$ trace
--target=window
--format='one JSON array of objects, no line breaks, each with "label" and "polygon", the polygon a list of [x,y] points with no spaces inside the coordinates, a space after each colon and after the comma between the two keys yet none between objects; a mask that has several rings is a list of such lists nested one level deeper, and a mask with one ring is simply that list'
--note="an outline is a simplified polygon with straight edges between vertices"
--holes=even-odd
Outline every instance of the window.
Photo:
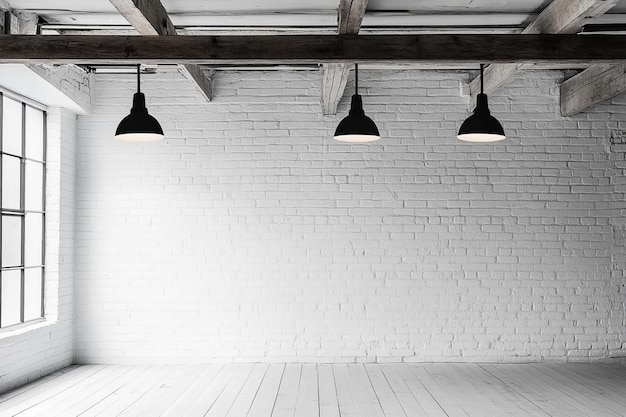
[{"label": "window", "polygon": [[46,113],[42,110],[24,102],[12,98],[0,92],[0,238],[0,328],[4,328],[43,317],[44,311],[43,301],[45,258],[44,250],[45,216],[45,171]]}]

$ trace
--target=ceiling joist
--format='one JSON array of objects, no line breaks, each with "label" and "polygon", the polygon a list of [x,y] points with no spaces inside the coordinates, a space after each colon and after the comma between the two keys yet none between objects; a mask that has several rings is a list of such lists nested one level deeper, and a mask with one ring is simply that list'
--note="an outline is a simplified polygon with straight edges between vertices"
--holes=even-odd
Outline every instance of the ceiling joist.
[{"label": "ceiling joist", "polygon": [[[159,0],[109,0],[113,5],[136,30],[140,35],[153,35],[170,36],[177,35],[176,29],[169,18],[167,12]],[[186,77],[192,79],[197,85],[203,96],[209,101],[213,98],[210,86],[210,81],[201,68],[196,65],[190,64],[185,64],[181,66],[181,70]]]},{"label": "ceiling joist", "polygon": [[626,65],[597,64],[591,66],[587,69],[562,83],[560,89],[560,102],[561,114],[564,116],[572,116],[581,112],[594,105],[602,103],[626,91]]},{"label": "ceiling joist", "polygon": [[[353,63],[333,63],[331,64],[324,64],[323,68],[322,89],[322,106],[324,115],[336,114],[337,110],[337,106],[343,95]],[[367,6],[367,0],[340,0],[338,11],[338,33],[343,35],[348,34],[356,35],[359,31]]]},{"label": "ceiling joist", "polygon": [[444,34],[440,35],[356,35],[240,36],[44,36],[9,35],[0,36],[0,63],[134,64],[139,62],[149,64],[169,63],[184,64],[305,64],[359,62],[433,63],[504,63],[508,62],[529,63],[550,62],[586,64],[595,63],[624,63],[626,59],[626,36],[614,35],[483,35]]},{"label": "ceiling joist", "polygon": [[[559,34],[575,33],[581,30],[586,20],[603,14],[617,4],[618,0],[553,0],[522,32],[522,34]],[[484,89],[486,94],[491,94],[515,77],[519,71],[524,69],[524,65],[519,63],[492,65],[485,68],[484,77]],[[480,80],[479,76],[470,83],[471,101],[474,104],[476,96],[480,89]]]}]

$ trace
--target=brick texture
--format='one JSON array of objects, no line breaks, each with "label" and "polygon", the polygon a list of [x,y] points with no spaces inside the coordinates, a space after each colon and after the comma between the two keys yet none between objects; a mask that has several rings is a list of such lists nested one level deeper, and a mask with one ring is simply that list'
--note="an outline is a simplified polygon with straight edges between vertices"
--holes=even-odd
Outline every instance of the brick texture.
[{"label": "brick texture", "polygon": [[626,129],[626,100],[622,97],[572,118],[559,117],[557,84],[563,77],[563,72],[530,71],[489,99],[492,112],[504,125],[509,138],[498,144],[468,144],[456,140],[456,130],[469,113],[467,82],[475,73],[427,71],[361,71],[365,112],[376,121],[384,139],[368,145],[336,144],[331,135],[349,105],[350,84],[336,117],[320,116],[320,72],[225,72],[214,76],[215,100],[205,104],[191,83],[176,72],[160,72],[141,79],[150,112],[162,122],[167,139],[153,144],[120,143],[113,139],[115,127],[131,106],[134,77],[97,75],[92,100],[93,115],[79,117],[76,241],[76,360],[81,363],[194,363],[216,361],[593,361],[625,356],[625,195],[623,133]]}]

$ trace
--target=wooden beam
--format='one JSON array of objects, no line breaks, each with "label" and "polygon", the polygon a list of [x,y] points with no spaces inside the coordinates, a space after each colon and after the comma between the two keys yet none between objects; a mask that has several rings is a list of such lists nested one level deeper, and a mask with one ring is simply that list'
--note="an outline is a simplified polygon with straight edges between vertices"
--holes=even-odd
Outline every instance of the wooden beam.
[{"label": "wooden beam", "polygon": [[323,115],[329,115],[336,114],[338,104],[343,95],[353,63],[335,63],[333,64],[324,64],[323,67],[322,92],[322,101]]},{"label": "wooden beam", "polygon": [[[537,16],[538,17],[523,30],[522,34],[540,34],[575,33],[580,31],[586,20],[592,17],[602,15],[616,4],[619,0],[554,0]],[[484,88],[486,94],[492,94],[514,77],[524,66],[518,63],[513,64],[490,65],[484,69]],[[476,96],[480,89],[480,80],[478,76],[470,83],[471,101],[474,104]]]},{"label": "wooden beam", "polygon": [[562,83],[560,87],[560,102],[561,114],[564,116],[572,116],[583,111],[591,106],[602,103],[626,91],[626,65],[596,64]]},{"label": "wooden beam", "polygon": [[366,0],[341,0],[338,9],[338,34],[356,34],[359,32],[366,10],[368,1]]},{"label": "wooden beam", "polygon": [[[322,94],[322,106],[324,115],[336,114],[338,104],[343,96],[349,75],[353,64],[343,63],[336,64],[323,64]],[[357,34],[360,28],[367,6],[367,0],[340,0],[338,11],[338,34]]]},{"label": "wooden beam", "polygon": [[[109,0],[113,5],[136,30],[140,35],[153,35],[170,36],[177,35],[176,29],[169,18],[166,10],[159,0]],[[212,93],[210,89],[210,80],[206,77],[201,68],[196,65],[190,64],[181,65],[181,71],[185,77],[194,81],[202,94],[208,102],[212,99]]]},{"label": "wooden beam", "polygon": [[0,63],[65,63],[88,64],[174,63],[183,64],[302,64],[360,62],[434,63],[517,62],[525,63],[556,62],[573,64],[606,63],[622,63],[626,61],[626,35],[480,35],[446,34],[442,35],[354,35],[248,36],[68,36],[42,36],[8,35],[0,36]]}]

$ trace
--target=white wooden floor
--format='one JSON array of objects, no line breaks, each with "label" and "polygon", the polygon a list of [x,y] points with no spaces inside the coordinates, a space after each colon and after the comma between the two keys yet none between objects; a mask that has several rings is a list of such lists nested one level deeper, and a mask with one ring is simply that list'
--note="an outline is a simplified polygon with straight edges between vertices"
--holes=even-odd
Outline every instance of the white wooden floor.
[{"label": "white wooden floor", "polygon": [[284,416],[305,417],[458,416],[502,417],[507,416],[594,416],[626,417],[626,364],[510,364],[506,365],[458,364],[217,364],[188,366],[133,366],[91,365],[70,367],[12,391],[0,395],[0,416],[151,416],[280,417]]}]

